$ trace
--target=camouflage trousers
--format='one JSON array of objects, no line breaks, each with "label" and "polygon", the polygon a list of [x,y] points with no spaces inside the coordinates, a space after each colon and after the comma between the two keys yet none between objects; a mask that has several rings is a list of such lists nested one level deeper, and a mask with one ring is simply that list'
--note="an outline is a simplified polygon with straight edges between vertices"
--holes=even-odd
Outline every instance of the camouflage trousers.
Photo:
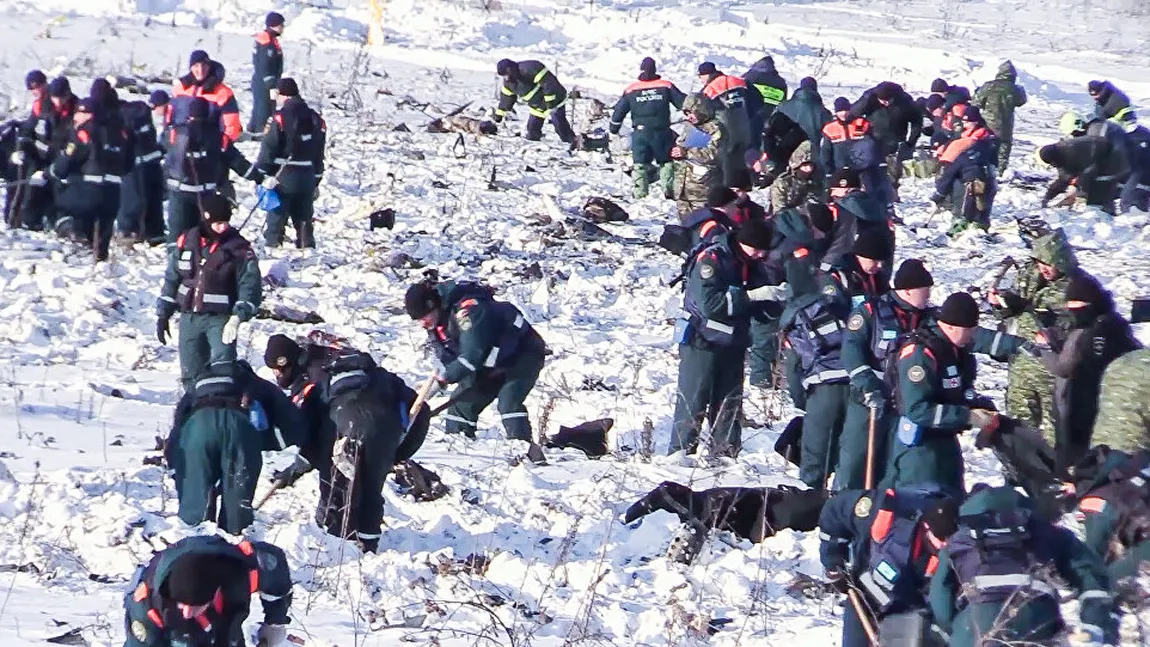
[{"label": "camouflage trousers", "polygon": [[1023,421],[1031,426],[1042,430],[1044,438],[1053,446],[1055,445],[1054,406],[1054,378],[1039,361],[1027,355],[1017,355],[1010,364],[1005,402],[1008,415]]},{"label": "camouflage trousers", "polygon": [[1127,452],[1136,452],[1150,445],[1150,349],[1140,349],[1126,354],[1113,361],[1107,368],[1102,381],[1099,402],[1099,412],[1095,423],[1093,444],[1106,444],[1115,449]]},{"label": "camouflage trousers", "polygon": [[999,144],[997,169],[1000,176],[1004,173],[1007,168],[1012,147],[1012,139],[1000,139]]}]

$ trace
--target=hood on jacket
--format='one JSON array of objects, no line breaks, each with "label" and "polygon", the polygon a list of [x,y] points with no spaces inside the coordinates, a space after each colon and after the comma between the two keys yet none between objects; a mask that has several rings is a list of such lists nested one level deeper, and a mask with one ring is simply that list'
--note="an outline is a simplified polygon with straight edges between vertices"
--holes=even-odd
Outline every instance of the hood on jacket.
[{"label": "hood on jacket", "polygon": [[698,124],[706,123],[715,118],[715,107],[712,101],[704,95],[700,94],[690,94],[684,99],[682,107],[683,112],[695,114]]},{"label": "hood on jacket", "polygon": [[1063,276],[1068,276],[1078,268],[1078,263],[1074,249],[1070,244],[1063,229],[1059,228],[1035,240],[1032,247],[1032,257],[1038,261],[1056,267]]},{"label": "hood on jacket", "polygon": [[759,71],[777,75],[777,70],[772,56],[768,55],[760,59],[760,60],[753,64],[750,71]]},{"label": "hood on jacket", "polygon": [[[223,65],[217,61],[211,60],[208,73],[203,82],[200,86],[204,92],[212,92],[224,82],[226,71]],[[180,78],[181,83],[186,87],[190,87],[196,84],[195,78],[189,73]]]},{"label": "hood on jacket", "polygon": [[1017,73],[1015,68],[1010,60],[1007,60],[1000,64],[996,77],[998,79],[1008,81],[1012,83],[1016,81],[1017,77]]},{"label": "hood on jacket", "polygon": [[809,162],[813,162],[813,157],[812,146],[810,140],[804,139],[795,149],[788,161],[788,169],[794,172],[801,164]]}]

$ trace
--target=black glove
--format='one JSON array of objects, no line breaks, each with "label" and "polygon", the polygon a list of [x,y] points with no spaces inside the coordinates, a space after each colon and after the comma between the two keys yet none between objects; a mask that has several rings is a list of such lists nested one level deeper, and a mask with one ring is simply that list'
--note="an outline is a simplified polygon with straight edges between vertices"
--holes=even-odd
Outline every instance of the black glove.
[{"label": "black glove", "polygon": [[503,119],[503,115],[502,115],[497,112],[492,115],[492,121],[495,123],[501,123]]},{"label": "black glove", "polygon": [[1040,359],[1042,356],[1043,347],[1031,341],[1026,341],[1020,347],[1021,351],[1035,359]]},{"label": "black glove", "polygon": [[611,125],[609,128],[609,133],[612,135],[619,135],[621,128],[620,126]]},{"label": "black glove", "polygon": [[910,160],[913,156],[914,149],[909,142],[903,142],[898,145],[896,155],[899,162]]},{"label": "black glove", "polygon": [[830,586],[840,593],[846,594],[850,589],[849,579],[844,571],[838,568],[827,570],[826,574]]},{"label": "black glove", "polygon": [[283,470],[277,470],[272,473],[272,480],[283,485],[280,487],[289,487],[293,485],[303,476],[313,469],[311,465],[304,457],[296,455],[294,462]]},{"label": "black glove", "polygon": [[171,314],[166,314],[162,313],[157,317],[156,332],[156,337],[161,345],[166,345],[167,339],[170,335],[170,329],[169,325]]}]

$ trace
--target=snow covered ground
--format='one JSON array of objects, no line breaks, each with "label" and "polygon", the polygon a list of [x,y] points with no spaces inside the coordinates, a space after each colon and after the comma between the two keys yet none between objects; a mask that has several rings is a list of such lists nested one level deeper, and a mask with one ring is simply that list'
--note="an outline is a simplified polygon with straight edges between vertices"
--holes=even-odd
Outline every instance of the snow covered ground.
[{"label": "snow covered ground", "polygon": [[[369,53],[360,48],[368,11],[341,0],[286,4],[261,0],[2,0],[0,106],[24,114],[23,73],[33,66],[68,74],[81,93],[94,75],[183,73],[189,51],[201,47],[223,62],[246,114],[250,38],[269,8],[288,16],[287,69],[329,123],[329,169],[318,208],[317,251],[261,253],[265,272],[283,278],[264,300],[320,313],[325,331],[344,336],[413,383],[433,370],[421,330],[402,313],[402,293],[422,272],[398,262],[401,253],[450,277],[482,277],[525,310],[555,351],[528,405],[537,429],[613,416],[612,456],[590,462],[577,452],[549,452],[550,466],[512,465],[524,449],[504,440],[496,418],[482,418],[479,442],[448,439],[436,426],[420,457],[453,491],[437,503],[416,503],[389,488],[381,553],[363,557],[310,522],[318,488],[312,475],[261,509],[252,533],[287,550],[296,580],[293,632],[312,645],[389,645],[400,641],[444,645],[764,645],[837,643],[841,610],[836,604],[787,594],[797,572],[819,575],[816,536],[785,532],[757,546],[718,536],[691,568],[670,564],[662,554],[678,520],[661,512],[626,527],[616,517],[633,500],[667,478],[700,487],[793,482],[771,447],[781,425],[744,430],[747,447],[738,461],[706,466],[690,457],[640,459],[640,429],[651,420],[658,454],[666,445],[678,366],[670,339],[678,292],[665,286],[680,262],[650,244],[674,208],[661,198],[621,199],[633,220],[609,227],[618,240],[584,242],[562,223],[545,221],[547,197],[571,213],[592,195],[626,196],[629,183],[618,165],[597,154],[567,155],[553,139],[531,144],[505,132],[496,138],[425,134],[425,123],[470,100],[472,116],[495,99],[494,62],[501,57],[543,59],[571,87],[611,103],[647,54],[684,89],[698,89],[693,68],[705,59],[737,74],[768,52],[788,79],[818,75],[826,101],[892,77],[918,93],[937,75],[973,86],[992,77],[1000,58],[1012,57],[1032,98],[1021,113],[1015,168],[1033,173],[1032,146],[1055,138],[1058,114],[1070,107],[1086,108],[1085,82],[1108,77],[1143,104],[1150,98],[1144,73],[1148,24],[1112,1],[1085,11],[1064,1],[750,3],[719,9],[707,2],[531,0],[487,2],[392,0],[387,8],[388,43]],[[115,250],[112,262],[93,267],[89,257],[41,234],[0,231],[0,456],[12,474],[0,474],[0,642],[31,645],[76,629],[93,645],[119,644],[123,637],[120,600],[128,578],[155,548],[190,532],[175,517],[174,490],[159,468],[141,464],[167,430],[178,389],[176,352],[155,342],[153,310],[164,262],[160,249]],[[937,247],[948,217],[926,215],[930,185],[912,180],[903,189],[899,258],[926,257],[936,273],[935,299],[985,281],[1003,255],[1025,255],[1011,218],[1037,212],[1038,194],[1018,186],[1004,187],[996,204],[996,241],[973,237]],[[1042,215],[1067,228],[1088,269],[1103,278],[1127,307],[1149,275],[1147,218],[1133,215],[1113,222],[1088,211],[1048,210]],[[311,328],[259,320],[241,330],[240,353],[259,366],[266,337],[279,331],[303,336]],[[367,213],[386,205],[398,213],[395,231],[368,231]],[[1000,397],[1006,373],[993,363],[980,373],[980,389]],[[774,395],[753,391],[745,404],[750,418],[765,422]],[[994,458],[967,447],[976,478],[995,479]],[[575,126],[590,130],[590,104],[575,101]],[[243,231],[257,241],[264,216],[258,212]],[[251,186],[239,184],[240,203],[254,204]],[[620,141],[614,144],[615,162],[627,156]]]}]

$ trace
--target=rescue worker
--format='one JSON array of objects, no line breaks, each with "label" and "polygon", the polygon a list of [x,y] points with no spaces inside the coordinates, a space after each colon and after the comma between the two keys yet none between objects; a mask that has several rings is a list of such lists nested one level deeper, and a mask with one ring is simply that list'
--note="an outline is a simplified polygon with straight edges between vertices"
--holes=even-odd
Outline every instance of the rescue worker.
[{"label": "rescue worker", "polygon": [[[262,451],[281,451],[293,446],[305,447],[310,439],[311,432],[308,422],[286,394],[274,383],[259,377],[246,360],[239,360],[232,367],[234,381],[241,395],[241,406],[248,411],[249,421],[262,440]],[[172,429],[165,443],[165,457],[169,465],[175,464],[175,455],[169,454],[179,446],[179,436],[196,402],[195,390],[184,392],[177,404]]]},{"label": "rescue worker", "polygon": [[320,115],[308,106],[299,95],[298,87],[293,78],[283,78],[278,82],[276,103],[279,108],[265,127],[258,158],[255,165],[266,177],[262,185],[266,190],[275,190],[280,200],[281,205],[268,213],[265,234],[265,246],[277,247],[282,244],[286,223],[289,217],[295,229],[297,248],[315,248],[313,219],[315,194],[325,169],[326,124]]},{"label": "rescue worker", "polygon": [[1078,595],[1081,625],[1076,633],[1086,642],[1117,644],[1118,622],[1103,563],[1069,530],[1055,526],[1034,513],[1031,502],[1013,487],[976,487],[959,509],[959,526],[938,555],[939,567],[930,582],[929,601],[935,622],[948,634],[950,647],[972,647],[989,644],[1050,644],[1063,630],[1058,589],[1042,578],[1043,568],[1052,567]]},{"label": "rescue worker", "polygon": [[1095,102],[1095,116],[1104,120],[1110,120],[1120,124],[1135,122],[1137,116],[1128,96],[1108,81],[1092,80],[1087,85],[1088,93]]},{"label": "rescue worker", "polygon": [[[986,297],[996,317],[1007,323],[1007,331],[1030,340],[1041,330],[1057,325],[1063,334],[1069,333],[1065,294],[1066,287],[1074,275],[1081,271],[1074,251],[1061,228],[1034,240],[1031,249],[1031,257],[1018,269],[1014,287],[1010,290],[991,290]],[[1027,354],[1023,353],[1011,358],[1005,399],[1007,415],[1043,432],[1052,447],[1055,443],[1054,378],[1041,362]]]},{"label": "rescue worker", "polygon": [[830,207],[837,217],[846,213],[854,220],[856,232],[860,235],[865,231],[878,231],[886,238],[889,256],[882,259],[889,268],[893,261],[895,238],[891,211],[872,194],[862,190],[859,174],[851,169],[838,169],[833,176],[829,193],[831,198]]},{"label": "rescue worker", "polygon": [[990,216],[997,187],[996,174],[998,139],[987,127],[978,108],[970,106],[962,117],[963,129],[961,137],[950,142],[940,154],[941,172],[935,183],[935,192],[931,199],[937,211],[950,196],[952,212],[954,216],[948,235],[957,236],[973,226],[987,232],[990,225]]},{"label": "rescue worker", "polygon": [[531,60],[517,62],[504,58],[497,63],[497,73],[503,80],[499,104],[493,115],[493,120],[499,124],[519,98],[528,105],[529,116],[526,123],[525,138],[529,141],[539,141],[542,136],[542,129],[545,119],[550,121],[561,141],[571,146],[575,145],[575,136],[567,117],[565,103],[568,92],[559,82],[555,75],[539,61]]},{"label": "rescue worker", "polygon": [[124,598],[126,639],[124,647],[164,647],[170,645],[223,645],[241,647],[247,643],[243,626],[250,612],[251,598],[258,593],[263,611],[263,620],[256,632],[259,644],[274,647],[287,645],[287,625],[292,621],[288,614],[292,599],[292,583],[288,560],[282,549],[267,542],[243,540],[235,544],[217,535],[186,537],[155,554],[146,565],[138,569]]},{"label": "rescue worker", "polygon": [[119,206],[122,177],[132,169],[135,156],[126,130],[118,119],[104,124],[95,118],[96,102],[89,97],[77,102],[73,118],[74,124],[68,143],[49,171],[53,177],[65,183],[56,200],[59,209],[73,219],[72,228],[75,238],[91,245],[97,262],[108,260],[109,247]]},{"label": "rescue worker", "polygon": [[5,222],[7,222],[7,216],[14,212],[17,186],[15,183],[19,180],[19,173],[20,167],[11,162],[12,155],[18,151],[20,147],[19,134],[21,121],[13,119],[0,124],[0,181],[6,183],[4,208]]},{"label": "rescue worker", "polygon": [[315,391],[329,417],[319,428],[323,430],[323,451],[318,453],[316,467],[320,472],[320,497],[316,520],[329,534],[357,541],[364,552],[377,552],[384,507],[383,491],[386,478],[395,464],[410,459],[422,444],[430,423],[430,409],[424,402],[414,420],[408,415],[417,395],[401,378],[377,365],[369,355],[348,349],[324,366],[324,376]]},{"label": "rescue worker", "polygon": [[672,196],[676,203],[680,219],[703,205],[709,192],[714,188],[724,186],[722,164],[723,148],[728,135],[725,127],[715,117],[714,104],[703,95],[688,95],[683,104],[683,111],[690,125],[676,141],[670,152],[670,156],[675,162]]},{"label": "rescue worker", "polygon": [[793,151],[786,163],[786,169],[770,186],[770,202],[772,213],[787,209],[802,207],[809,199],[816,199],[822,194],[821,175],[812,156],[812,147],[809,141],[803,140]]},{"label": "rescue worker", "polygon": [[888,363],[888,374],[899,416],[896,429],[897,440],[891,452],[886,481],[890,487],[901,487],[929,482],[936,483],[953,496],[960,496],[964,491],[963,459],[957,435],[971,426],[992,437],[1000,422],[989,398],[977,394],[973,388],[976,360],[971,353],[986,353],[997,359],[1004,359],[1023,348],[1024,339],[1002,333],[979,333],[979,306],[967,292],[957,292],[948,297],[934,320],[921,325],[910,333],[893,349],[894,359]]},{"label": "rescue worker", "polygon": [[781,102],[768,120],[764,137],[764,149],[777,169],[788,165],[790,155],[804,139],[810,142],[811,149],[810,156],[812,160],[821,160],[822,127],[832,120],[833,116],[826,108],[818,91],[817,81],[812,77],[804,77],[790,99]]},{"label": "rescue worker", "polygon": [[880,170],[889,177],[891,196],[887,202],[898,202],[898,189],[902,168],[902,162],[912,158],[914,149],[921,132],[922,121],[919,117],[920,113],[913,99],[899,84],[889,81],[884,81],[863,94],[850,108],[849,119],[865,117],[873,127],[873,134],[880,147]]},{"label": "rescue worker", "polygon": [[[958,504],[937,488],[926,485],[921,487],[878,490],[848,489],[834,494],[823,507],[819,518],[820,560],[830,583],[840,592],[857,591],[876,627],[880,644],[897,644],[895,634],[907,639],[905,627],[913,627],[915,617],[921,618],[927,605],[926,594],[929,582],[939,565],[938,552],[956,529],[958,521]],[[872,647],[852,601],[844,606],[842,647]],[[933,647],[947,644],[944,636],[920,626],[913,634],[917,641],[908,643]],[[923,618],[918,625],[929,625],[929,619]]]},{"label": "rescue worker", "polygon": [[179,311],[179,350],[182,382],[185,390],[190,389],[200,375],[217,366],[230,366],[236,359],[236,341],[240,324],[254,317],[262,299],[262,281],[257,260],[249,242],[236,230],[230,227],[231,206],[223,196],[213,193],[202,197],[203,210],[200,224],[181,233],[171,253],[157,305],[157,340],[166,345],[171,317]]},{"label": "rescue worker", "polygon": [[[839,489],[857,489],[863,485],[867,466],[865,461],[870,460],[875,482],[881,482],[885,474],[891,445],[889,430],[893,429],[896,419],[891,388],[884,380],[885,367],[898,339],[904,337],[934,316],[929,303],[933,278],[921,260],[909,258],[900,265],[893,278],[893,289],[856,305],[852,311],[842,345],[842,361],[850,379],[851,393],[841,435],[835,484]],[[868,456],[867,447],[872,411],[874,418],[874,454]]]},{"label": "rescue worker", "polygon": [[1101,383],[1106,367],[1116,358],[1141,346],[1134,335],[1129,322],[1117,312],[1112,295],[1091,275],[1079,271],[1072,276],[1066,287],[1065,300],[1070,330],[1063,340],[1058,338],[1056,329],[1043,330],[1038,340],[1048,341],[1055,350],[1043,349],[1040,359],[1055,378],[1054,388],[1057,468],[1061,475],[1091,446],[1091,437],[1097,415]]},{"label": "rescue worker", "polygon": [[182,96],[201,97],[213,107],[211,112],[219,121],[219,130],[224,137],[223,147],[240,140],[242,128],[237,101],[231,88],[224,83],[225,70],[219,62],[212,60],[204,50],[196,50],[191,53],[189,60],[189,73],[176,79],[173,84],[172,100]]},{"label": "rescue worker", "polygon": [[1069,112],[1060,123],[1060,131],[1070,136],[1050,145],[1043,146],[1038,152],[1040,160],[1058,170],[1058,176],[1047,189],[1040,203],[1045,208],[1053,198],[1069,189],[1073,196],[1084,195],[1087,206],[1096,206],[1105,213],[1112,215],[1116,214],[1115,199],[1118,194],[1119,182],[1127,178],[1130,170],[1127,148],[1121,140],[1126,135],[1119,130],[1097,128],[1090,133],[1086,122]]},{"label": "rescue worker", "polygon": [[9,224],[36,231],[55,226],[56,219],[54,193],[54,188],[49,185],[44,175],[55,160],[56,156],[66,144],[66,131],[63,145],[57,146],[52,145],[59,139],[55,132],[57,128],[64,130],[71,122],[70,106],[61,102],[62,110],[58,113],[56,105],[60,98],[53,100],[46,75],[40,70],[32,70],[26,75],[25,84],[32,98],[30,114],[20,129],[20,139],[22,146],[10,155],[10,160],[18,169],[18,176],[27,183],[17,191],[14,209],[8,215]]},{"label": "rescue worker", "polygon": [[1017,81],[1017,73],[1011,61],[1007,60],[999,65],[996,78],[977,89],[972,100],[972,105],[979,108],[988,128],[999,138],[998,162],[997,167],[999,176],[1003,175],[1007,167],[1012,146],[1014,125],[1014,114],[1016,109],[1026,104],[1028,98],[1025,90]]},{"label": "rescue worker", "polygon": [[163,153],[152,117],[158,106],[152,99],[164,101],[165,94],[149,97],[149,101],[132,101],[123,103],[121,111],[132,138],[135,157],[132,169],[124,178],[121,187],[120,208],[117,218],[119,232],[127,238],[153,245],[162,244],[165,240],[164,204],[165,181],[163,167]]},{"label": "rescue worker", "polygon": [[720,142],[723,179],[721,183],[725,186],[730,185],[735,171],[745,167],[745,156],[748,149],[753,149],[758,138],[753,135],[749,107],[750,101],[759,99],[757,93],[752,96],[748,90],[747,83],[741,78],[718,71],[714,63],[708,61],[699,65],[697,72],[703,87],[700,93],[714,103],[717,118],[724,127],[726,138]]},{"label": "rescue worker", "polygon": [[1150,212],[1150,129],[1138,124],[1126,125],[1126,133],[1127,156],[1130,166],[1130,173],[1120,192],[1119,209],[1120,213],[1128,213],[1133,209],[1138,209],[1144,212]]},{"label": "rescue worker", "polygon": [[254,44],[252,52],[253,75],[251,81],[252,103],[252,112],[246,131],[252,135],[259,135],[263,133],[268,120],[273,113],[278,91],[278,86],[284,71],[284,58],[279,39],[285,28],[285,20],[282,14],[272,11],[265,16],[265,29],[254,36]]},{"label": "rescue worker", "polygon": [[827,180],[826,186],[831,186],[831,175],[840,169],[848,168],[860,174],[863,188],[885,205],[892,204],[894,196],[889,179],[881,168],[883,157],[882,147],[872,132],[872,124],[864,117],[851,117],[851,103],[844,97],[837,97],[834,103],[834,119],[822,128],[823,138],[821,145],[819,165]]},{"label": "rescue worker", "polygon": [[750,148],[759,149],[765,125],[770,119],[779,104],[787,98],[787,83],[778,73],[772,56],[767,55],[755,63],[743,76],[745,83],[761,97],[761,101],[750,100],[747,104],[751,138]]},{"label": "rescue worker", "polygon": [[1086,545],[1107,564],[1107,571],[1111,584],[1117,589],[1122,580],[1138,574],[1142,563],[1150,560],[1150,490],[1146,485],[1146,479],[1150,478],[1150,455],[1144,445],[1129,451],[1117,450],[1105,445],[1098,445],[1087,452],[1071,470],[1071,479],[1077,504],[1077,515],[1084,525]]},{"label": "rescue worker", "polygon": [[472,282],[445,281],[437,284],[425,282],[413,284],[405,293],[405,308],[410,317],[421,322],[444,368],[436,374],[430,396],[455,383],[459,392],[467,391],[468,395],[449,408],[445,416],[447,433],[461,433],[474,439],[480,412],[498,398],[497,408],[508,439],[526,441],[535,450],[532,429],[524,403],[545,364],[546,343],[514,305],[495,299],[491,288]]},{"label": "rescue worker", "polygon": [[888,279],[882,268],[882,259],[889,255],[886,237],[880,232],[867,232],[854,241],[852,253],[828,272],[818,272],[813,278],[814,290],[804,291],[791,282],[792,296],[779,322],[787,344],[797,362],[797,377],[804,392],[804,412],[799,479],[814,489],[826,489],[827,476],[836,472],[840,438],[847,410],[850,390],[849,377],[841,353],[848,319],[853,303],[876,298],[887,289]]},{"label": "rescue worker", "polygon": [[171,102],[169,113],[171,120],[167,128],[165,167],[168,189],[168,231],[169,245],[173,244],[181,233],[196,226],[200,219],[201,207],[207,196],[226,190],[223,185],[229,169],[245,178],[257,183],[264,181],[263,174],[244,157],[219,131],[217,121],[211,118],[210,104],[202,97],[178,97]]},{"label": "rescue worker", "polygon": [[[194,401],[177,435],[176,445],[167,451],[174,472],[181,521],[193,526],[205,521],[216,521],[219,527],[230,534],[239,534],[253,522],[252,500],[262,466],[262,441],[244,405],[243,392],[233,378],[235,367],[230,363],[220,363],[199,375],[192,389]],[[218,520],[212,518],[217,490],[221,499]]]},{"label": "rescue worker", "polygon": [[766,221],[752,220],[735,232],[728,233],[690,259],[685,283],[684,316],[677,324],[675,341],[679,349],[679,377],[673,425],[668,453],[696,451],[704,418],[710,423],[710,454],[736,456],[741,447],[740,415],[742,398],[744,358],[749,344],[752,304],[784,300],[786,291],[783,273],[763,263],[772,247],[772,228]]},{"label": "rescue worker", "polygon": [[1150,349],[1138,349],[1127,353],[1112,361],[1104,373],[1099,396],[1098,411],[1092,438],[1093,442],[1104,444],[1121,451],[1135,452],[1150,445],[1150,397],[1146,396],[1150,388]]},{"label": "rescue worker", "polygon": [[820,202],[811,202],[806,205],[812,234],[816,240],[810,245],[811,256],[806,259],[811,265],[825,272],[838,265],[850,254],[853,243],[857,235],[857,224],[853,213],[844,209],[833,208]]},{"label": "rescue worker", "polygon": [[619,134],[624,118],[630,113],[632,122],[631,151],[633,163],[632,176],[634,187],[634,197],[640,199],[647,196],[651,179],[657,173],[664,194],[669,193],[674,172],[670,156],[675,137],[670,125],[670,106],[682,109],[686,95],[671,82],[660,77],[657,73],[655,60],[647,56],[641,61],[639,79],[628,86],[614,108],[609,128],[611,135]]}]

